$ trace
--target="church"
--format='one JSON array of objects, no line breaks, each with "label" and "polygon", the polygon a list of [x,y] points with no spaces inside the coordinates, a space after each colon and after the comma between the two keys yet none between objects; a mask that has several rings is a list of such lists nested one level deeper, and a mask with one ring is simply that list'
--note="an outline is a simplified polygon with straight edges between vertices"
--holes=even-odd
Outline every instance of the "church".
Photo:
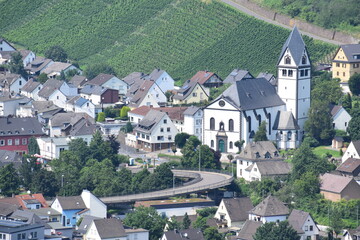
[{"label": "church", "polygon": [[253,140],[255,133],[263,120],[267,122],[267,135],[269,140],[276,142],[277,146],[282,149],[297,148],[304,134],[304,124],[308,117],[308,111],[310,107],[311,67],[310,59],[304,42],[297,28],[295,26],[284,44],[277,63],[277,82],[276,87],[265,78],[246,78],[236,81],[217,98],[203,109],[203,143],[218,151],[223,152],[235,153],[239,150],[235,145],[236,141],[244,140],[244,146]]}]

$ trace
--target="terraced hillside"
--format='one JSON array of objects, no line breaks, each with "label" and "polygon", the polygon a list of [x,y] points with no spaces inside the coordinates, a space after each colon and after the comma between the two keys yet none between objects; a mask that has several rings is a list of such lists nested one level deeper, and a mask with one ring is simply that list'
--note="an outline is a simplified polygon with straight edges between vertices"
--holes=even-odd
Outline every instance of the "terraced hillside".
[{"label": "terraced hillside", "polygon": [[[71,58],[80,62],[83,67],[96,62],[107,62],[115,68],[119,76],[124,76],[133,71],[141,71],[150,72],[155,66],[165,69],[175,78],[183,81],[193,75],[198,70],[205,69],[217,72],[224,78],[232,69],[237,67],[250,70],[255,75],[261,71],[268,71],[273,72],[283,43],[288,36],[289,31],[257,20],[215,0],[205,2],[197,0],[54,0],[1,0],[0,5],[1,10],[0,21],[0,35],[13,42],[42,54],[50,46],[59,45],[65,48]],[[309,51],[314,62],[330,52],[336,47],[310,39],[305,38]]]}]

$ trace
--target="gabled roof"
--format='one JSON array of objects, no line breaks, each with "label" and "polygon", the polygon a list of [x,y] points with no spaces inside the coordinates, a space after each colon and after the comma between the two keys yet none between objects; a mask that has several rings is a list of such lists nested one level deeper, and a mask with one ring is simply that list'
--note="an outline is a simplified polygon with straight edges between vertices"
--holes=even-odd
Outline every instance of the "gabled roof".
[{"label": "gabled roof", "polygon": [[131,86],[136,82],[140,80],[146,76],[148,76],[145,73],[141,72],[134,72],[130,74],[123,78],[121,79],[125,82],[130,86]]},{"label": "gabled roof", "polygon": [[116,76],[109,74],[100,73],[99,75],[98,75],[87,83],[89,84],[101,86],[102,85],[111,79],[115,77],[116,79]]},{"label": "gabled roof", "polygon": [[64,81],[60,80],[53,79],[49,79],[43,84],[43,88],[38,92],[38,96],[45,98],[47,98],[51,96],[54,92],[55,91],[60,89],[60,88],[64,83]]},{"label": "gabled roof", "polygon": [[17,210],[21,208],[19,205],[9,203],[5,202],[0,202],[0,216],[8,216]]},{"label": "gabled roof", "polygon": [[194,115],[200,108],[196,106],[192,106],[188,107],[184,112],[183,115]]},{"label": "gabled roof", "polygon": [[13,212],[9,218],[15,220],[16,222],[16,220],[32,224],[37,223],[41,223],[42,225],[43,221],[40,219],[41,218],[34,213],[28,210],[15,210],[17,211]]},{"label": "gabled roof", "polygon": [[0,85],[2,85],[6,82],[11,85],[18,79],[21,78],[21,75],[17,74],[9,73],[5,73],[7,74],[0,74]]},{"label": "gabled roof", "polygon": [[80,87],[84,85],[87,81],[86,77],[84,76],[79,75],[75,75],[69,80],[69,84],[70,83],[75,86],[78,87]]},{"label": "gabled roof", "polygon": [[12,45],[12,44],[3,38],[0,37],[0,43],[5,42],[11,47],[15,50],[17,49],[13,46]]},{"label": "gabled roof", "polygon": [[149,78],[150,79],[155,81],[158,80],[158,79],[165,71],[161,69],[157,68],[158,69],[155,69],[150,73]]},{"label": "gabled roof", "polygon": [[304,51],[306,51],[306,47],[301,35],[296,26],[295,26],[291,32],[288,38],[284,44],[282,48],[281,53],[279,57],[278,64],[279,66],[280,61],[288,48],[296,65],[300,65]]},{"label": "gabled roof", "polygon": [[190,240],[205,240],[205,239],[201,230],[199,229],[186,229],[182,230],[174,230],[165,232],[164,234],[167,240],[181,240],[185,239]]},{"label": "gabled roof", "polygon": [[14,197],[20,200],[20,201],[19,201],[23,208],[24,209],[26,208],[25,204],[21,201],[31,200],[37,200],[42,206],[43,207],[48,207],[48,204],[47,204],[45,199],[41,193],[37,193],[39,194],[31,194],[17,195]]},{"label": "gabled roof", "polygon": [[34,101],[31,103],[32,105],[33,110],[39,112],[37,113],[41,113],[51,111],[57,109],[62,109],[58,107],[51,101]]},{"label": "gabled roof", "polygon": [[267,176],[282,175],[286,175],[290,173],[291,171],[291,164],[287,162],[281,161],[258,161],[260,162],[256,162],[258,169],[261,174],[262,177]]},{"label": "gabled roof", "polygon": [[300,128],[291,111],[278,111],[273,127],[273,130],[299,130]]},{"label": "gabled roof", "polygon": [[251,202],[250,198],[246,197],[241,197],[243,198],[223,198],[222,200],[226,208],[230,218],[232,222],[244,221],[248,219],[248,212],[254,207],[252,203]]},{"label": "gabled roof", "polygon": [[54,72],[60,72],[65,70],[72,66],[72,64],[68,63],[59,62],[55,62],[49,66],[45,68],[43,72],[46,74],[50,74]]},{"label": "gabled roof", "polygon": [[356,59],[354,59],[353,55],[360,55],[360,44],[349,44],[345,45],[341,45],[339,49],[342,48],[349,62],[360,62],[360,58]]},{"label": "gabled roof", "polygon": [[189,80],[192,81],[197,82],[202,85],[206,83],[211,77],[215,75],[215,76],[219,78],[215,73],[207,71],[199,71]]},{"label": "gabled roof", "polygon": [[50,59],[48,59],[40,57],[36,57],[35,60],[28,64],[25,68],[25,70],[36,73],[40,71],[50,63],[50,64],[54,62]]},{"label": "gabled roof", "polygon": [[277,216],[288,215],[289,213],[289,208],[282,202],[275,197],[271,195],[267,197],[249,212],[253,214],[264,217],[273,216]]},{"label": "gabled roof", "polygon": [[62,127],[65,125],[69,124],[73,125],[79,121],[83,118],[88,119],[92,122],[94,122],[93,118],[89,117],[86,113],[78,113],[70,112],[66,112],[64,113],[58,113],[51,118],[51,126],[56,127]]},{"label": "gabled roof", "polygon": [[100,95],[100,96],[109,89],[101,86],[96,85],[92,85],[88,84],[89,85],[85,85],[80,91],[80,93],[88,95]]},{"label": "gabled roof", "polygon": [[80,107],[84,105],[85,103],[89,101],[89,100],[86,99],[80,96],[75,96],[71,98],[66,102],[69,104],[74,105]]},{"label": "gabled roof", "polygon": [[17,153],[13,151],[4,150],[0,150],[0,167],[1,167],[8,164],[14,164],[14,167],[17,168],[22,164],[22,157]]},{"label": "gabled roof", "polygon": [[349,158],[341,164],[336,170],[337,170],[341,172],[350,173],[354,173],[355,171],[360,169],[360,159],[356,158]]},{"label": "gabled roof", "polygon": [[343,107],[340,105],[330,105],[330,112],[333,118]]},{"label": "gabled roof", "polygon": [[29,92],[29,93],[33,91],[38,87],[42,84],[41,83],[36,81],[33,80],[35,79],[30,79],[30,80],[26,82],[26,83],[21,89],[22,92]]},{"label": "gabled roof", "polygon": [[138,115],[145,116],[152,108],[149,106],[144,105],[142,106],[141,106],[130,111],[129,112],[129,113]]},{"label": "gabled roof", "polygon": [[257,229],[261,226],[262,226],[262,222],[260,221],[255,221],[247,220],[240,231],[238,235],[233,239],[248,240],[252,240],[254,239],[253,236],[256,232]]},{"label": "gabled roof", "polygon": [[89,135],[93,135],[97,130],[98,129],[96,124],[93,123],[87,119],[81,119],[81,120],[74,124],[71,129],[69,133],[70,136],[78,136]]},{"label": "gabled roof", "polygon": [[85,234],[88,229],[89,228],[91,223],[96,219],[101,219],[98,217],[88,215],[84,215],[82,218],[82,220],[77,230],[76,231],[80,233]]},{"label": "gabled roof", "polygon": [[44,133],[42,130],[42,125],[41,125],[36,117],[14,118],[0,117],[0,136],[14,136],[18,135],[21,136],[28,135],[32,136],[37,135],[43,135]]},{"label": "gabled roof", "polygon": [[231,102],[238,108],[242,110],[249,110],[258,109],[277,106],[285,105],[277,93],[275,88],[264,78],[255,78],[253,79],[245,79],[237,81],[224,91],[215,101],[216,101],[220,98],[224,98],[230,102]]},{"label": "gabled roof", "polygon": [[264,78],[268,81],[274,86],[277,86],[277,79],[273,74],[266,72],[260,72],[257,77],[258,78]]},{"label": "gabled roof", "polygon": [[21,50],[17,51],[21,54],[22,57],[22,61],[23,60],[33,51],[27,50],[23,49],[25,50]]},{"label": "gabled roof", "polygon": [[[142,101],[146,96],[150,89],[154,84],[157,84],[154,81],[150,80],[146,80],[142,82],[142,83],[138,88],[138,89],[134,95],[128,100],[130,100],[129,107],[136,107],[140,105]],[[133,87],[135,85],[134,83]]]},{"label": "gabled roof", "polygon": [[161,120],[166,114],[165,112],[161,112],[156,110],[151,109],[139,123],[137,127],[133,130],[147,133],[151,133],[152,131],[155,127]]},{"label": "gabled roof", "polygon": [[273,142],[269,141],[257,141],[259,142],[254,142],[248,143],[242,152],[240,153],[238,158],[242,159],[259,160],[280,160],[282,159],[278,151],[274,145]]},{"label": "gabled roof", "polygon": [[87,208],[81,196],[76,196],[62,197],[58,196],[57,198],[63,210],[80,210],[85,209]]},{"label": "gabled roof", "polygon": [[291,226],[296,230],[298,234],[303,234],[304,232],[302,229],[306,221],[309,216],[311,217],[309,213],[304,211],[293,209],[288,218],[288,221]]},{"label": "gabled roof", "polygon": [[358,154],[360,154],[360,140],[355,140],[357,141],[352,141],[350,144],[352,143],[354,146]]},{"label": "gabled roof", "polygon": [[[339,194],[349,185],[351,181],[354,181],[353,178],[347,177],[342,176],[328,173],[323,174],[325,175],[320,176],[320,181],[321,183],[320,190],[323,191],[331,192],[335,193],[339,193]],[[358,187],[358,191],[360,191],[360,185],[356,184]]]},{"label": "gabled roof", "polygon": [[233,83],[237,81],[239,81],[243,79],[248,75],[250,75],[247,77],[254,78],[250,72],[246,70],[238,69],[234,69],[225,79],[223,82],[224,83]]},{"label": "gabled roof", "polygon": [[114,218],[110,218],[108,219],[94,219],[93,222],[95,225],[99,235],[101,239],[116,238],[128,236],[126,235],[124,227],[120,219]]}]

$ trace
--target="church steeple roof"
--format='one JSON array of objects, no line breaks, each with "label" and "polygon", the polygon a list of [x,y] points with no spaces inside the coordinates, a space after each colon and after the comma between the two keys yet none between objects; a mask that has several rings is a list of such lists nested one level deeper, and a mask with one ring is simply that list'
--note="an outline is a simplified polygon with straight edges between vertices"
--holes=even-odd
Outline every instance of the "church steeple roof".
[{"label": "church steeple roof", "polygon": [[301,59],[306,48],[305,44],[301,36],[301,35],[296,26],[295,26],[291,32],[288,38],[284,44],[280,55],[279,57],[278,64],[282,58],[286,50],[289,49],[290,52],[294,60],[296,65],[298,65],[301,63]]}]

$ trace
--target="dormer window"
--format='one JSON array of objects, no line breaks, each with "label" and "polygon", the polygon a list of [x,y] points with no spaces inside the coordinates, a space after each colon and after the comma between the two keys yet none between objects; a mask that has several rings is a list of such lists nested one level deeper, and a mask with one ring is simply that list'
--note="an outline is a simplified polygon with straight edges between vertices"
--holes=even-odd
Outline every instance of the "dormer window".
[{"label": "dormer window", "polygon": [[268,151],[267,153],[266,151],[265,158],[271,158],[271,155]]},{"label": "dormer window", "polygon": [[256,158],[260,158],[260,156],[259,152],[256,152]]},{"label": "dormer window", "polygon": [[291,64],[291,59],[288,55],[286,58],[285,56],[285,64]]},{"label": "dormer window", "polygon": [[278,157],[279,155],[277,151],[275,151],[274,154],[275,157]]},{"label": "dormer window", "polygon": [[307,63],[307,59],[305,55],[302,57],[302,64],[306,64]]}]

